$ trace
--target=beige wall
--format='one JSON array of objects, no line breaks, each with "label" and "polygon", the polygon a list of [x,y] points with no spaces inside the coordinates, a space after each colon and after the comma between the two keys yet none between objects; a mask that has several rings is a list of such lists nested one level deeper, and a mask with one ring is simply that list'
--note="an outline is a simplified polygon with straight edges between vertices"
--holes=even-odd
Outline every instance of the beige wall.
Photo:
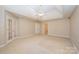
[{"label": "beige wall", "polygon": [[69,26],[69,20],[67,19],[62,19],[60,20],[56,20],[48,22],[48,34],[50,35],[62,37],[66,37],[69,38],[69,28],[70,24]]},{"label": "beige wall", "polygon": [[79,5],[78,7],[73,15],[71,19],[71,38],[74,43],[75,43],[78,48],[79,48]]},{"label": "beige wall", "polygon": [[30,20],[25,18],[19,18],[19,35],[22,36],[29,36],[35,34],[35,21]]},{"label": "beige wall", "polygon": [[[45,22],[44,23],[48,23],[48,35],[56,36],[69,38],[69,32],[70,28],[68,27],[70,27],[69,20],[67,19],[62,19],[58,20],[54,20]],[[42,28],[44,28],[44,24],[42,26]],[[41,32],[44,33],[44,30]]]},{"label": "beige wall", "polygon": [[1,5],[0,8],[0,47],[3,43],[4,45],[5,39],[5,17],[4,19],[5,15],[4,17],[5,12],[4,14],[4,9]]}]

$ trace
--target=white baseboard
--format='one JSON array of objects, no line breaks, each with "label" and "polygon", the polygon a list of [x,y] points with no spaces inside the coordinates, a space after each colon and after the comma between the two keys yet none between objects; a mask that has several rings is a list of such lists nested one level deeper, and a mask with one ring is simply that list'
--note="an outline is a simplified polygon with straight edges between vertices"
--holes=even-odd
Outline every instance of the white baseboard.
[{"label": "white baseboard", "polygon": [[3,47],[6,46],[6,43],[1,45],[0,46],[1,49]]},{"label": "white baseboard", "polygon": [[37,35],[35,34],[31,34],[29,35],[19,36],[14,39],[18,39],[30,37],[34,35]]},{"label": "white baseboard", "polygon": [[5,46],[6,44],[7,43],[3,40],[4,41],[0,41],[0,48]]},{"label": "white baseboard", "polygon": [[70,39],[70,37],[68,36],[62,35],[52,34],[48,34],[49,36],[53,36],[65,38]]},{"label": "white baseboard", "polygon": [[16,37],[11,40],[8,41],[4,44],[0,45],[0,49],[1,48],[5,46],[14,40],[17,39],[25,38],[30,37],[34,35],[37,35],[35,34],[29,34],[31,35],[20,36]]},{"label": "white baseboard", "polygon": [[71,39],[73,46],[77,49],[77,53],[79,53],[79,48],[77,44],[77,41],[75,41]]}]

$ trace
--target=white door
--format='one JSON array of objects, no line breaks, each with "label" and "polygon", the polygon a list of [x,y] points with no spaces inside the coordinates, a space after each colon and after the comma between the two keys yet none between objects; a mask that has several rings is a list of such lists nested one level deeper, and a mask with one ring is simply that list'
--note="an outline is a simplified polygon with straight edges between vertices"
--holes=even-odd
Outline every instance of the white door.
[{"label": "white door", "polygon": [[15,24],[16,26],[15,22],[15,21],[11,16],[7,15],[6,16],[6,35],[7,41],[9,41],[13,39],[16,35],[16,30],[15,27],[16,29]]}]

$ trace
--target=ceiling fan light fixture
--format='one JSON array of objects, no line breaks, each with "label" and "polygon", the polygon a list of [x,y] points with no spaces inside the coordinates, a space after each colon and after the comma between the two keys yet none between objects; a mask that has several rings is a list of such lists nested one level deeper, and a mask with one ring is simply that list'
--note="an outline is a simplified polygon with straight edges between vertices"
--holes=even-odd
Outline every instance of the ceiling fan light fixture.
[{"label": "ceiling fan light fixture", "polygon": [[37,14],[40,16],[41,16],[45,15],[42,13]]}]

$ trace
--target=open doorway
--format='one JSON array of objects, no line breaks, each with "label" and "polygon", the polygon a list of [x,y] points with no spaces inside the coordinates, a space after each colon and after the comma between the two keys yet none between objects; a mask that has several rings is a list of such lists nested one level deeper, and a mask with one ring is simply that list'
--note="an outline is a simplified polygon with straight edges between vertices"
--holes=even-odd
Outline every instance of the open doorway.
[{"label": "open doorway", "polygon": [[48,35],[48,24],[46,22],[44,25],[44,34],[47,35]]}]

